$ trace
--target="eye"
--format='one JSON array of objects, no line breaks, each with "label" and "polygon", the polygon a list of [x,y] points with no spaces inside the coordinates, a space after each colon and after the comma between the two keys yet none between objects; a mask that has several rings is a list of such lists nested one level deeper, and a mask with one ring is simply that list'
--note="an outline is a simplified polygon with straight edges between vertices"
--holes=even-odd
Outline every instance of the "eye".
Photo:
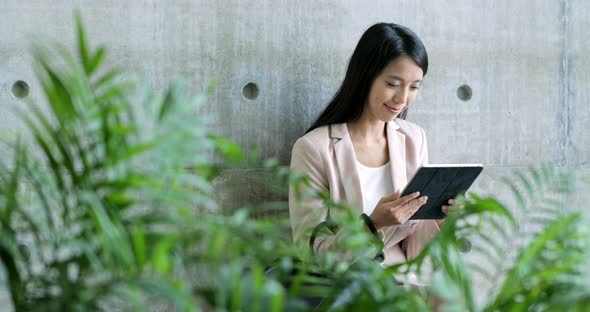
[{"label": "eye", "polygon": [[418,86],[413,86],[412,85],[411,90],[415,90],[416,91],[420,89],[420,87]]},{"label": "eye", "polygon": [[399,87],[400,85],[399,84],[395,84],[388,82],[385,83],[390,87]]}]

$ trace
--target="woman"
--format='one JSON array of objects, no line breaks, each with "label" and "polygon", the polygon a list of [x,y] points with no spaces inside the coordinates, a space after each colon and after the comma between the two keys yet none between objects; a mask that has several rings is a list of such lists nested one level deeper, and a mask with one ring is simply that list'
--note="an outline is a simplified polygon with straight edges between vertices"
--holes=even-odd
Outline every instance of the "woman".
[{"label": "woman", "polygon": [[[380,23],[372,26],[364,33],[357,45],[350,60],[344,81],[334,97],[303,137],[297,140],[292,150],[291,169],[307,175],[314,189],[328,193],[331,199],[357,209],[367,227],[383,244],[382,266],[388,266],[415,257],[426,243],[438,232],[441,220],[408,220],[428,199],[416,193],[399,198],[400,192],[419,167],[428,163],[427,145],[425,133],[419,126],[404,120],[408,108],[416,97],[428,68],[427,53],[420,39],[408,28],[394,24]],[[309,243],[316,226],[330,218],[331,211],[319,200],[299,200],[291,188],[289,198],[289,207],[294,239],[296,243]],[[335,230],[330,234],[313,234],[312,248],[317,252],[334,246],[346,234]],[[447,212],[449,206],[442,206],[443,212]]]}]

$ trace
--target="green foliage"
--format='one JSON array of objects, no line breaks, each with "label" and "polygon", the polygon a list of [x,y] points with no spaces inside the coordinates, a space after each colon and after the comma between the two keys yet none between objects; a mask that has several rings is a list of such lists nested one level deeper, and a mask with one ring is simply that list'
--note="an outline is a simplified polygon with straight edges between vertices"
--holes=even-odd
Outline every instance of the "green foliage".
[{"label": "green foliage", "polygon": [[[245,214],[239,213],[229,217],[212,215],[216,210],[211,180],[218,175],[220,165],[211,163],[210,152],[217,151],[228,161],[239,163],[244,153],[228,140],[208,133],[205,121],[210,117],[198,115],[198,107],[214,89],[214,85],[205,93],[187,99],[180,83],[172,84],[161,98],[148,91],[137,95],[135,86],[120,69],[103,69],[106,48],[92,49],[89,45],[80,18],[76,15],[78,57],[73,56],[64,46],[56,44],[48,48],[39,43],[34,44],[35,71],[48,104],[47,110],[30,99],[26,109],[16,109],[32,135],[31,148],[18,140],[14,145],[14,161],[1,169],[1,229],[0,256],[5,270],[13,305],[16,310],[85,310],[108,309],[108,303],[143,309],[154,300],[170,304],[181,310],[199,310],[200,293],[188,274],[202,266],[209,270],[207,278],[216,281],[223,272],[222,261],[235,261],[236,272],[263,267],[256,263],[251,268],[240,262],[258,250],[248,250],[238,244],[253,245],[252,239],[259,239],[269,224],[247,223]],[[263,287],[258,296],[266,296],[268,291],[281,298],[281,293],[263,280]],[[274,241],[264,246],[267,256],[276,247]],[[278,298],[271,303],[280,311],[284,299]],[[235,234],[248,242],[234,240]],[[140,98],[140,102],[134,105],[130,100]]]},{"label": "green foliage", "polygon": [[[106,48],[91,48],[80,18],[76,15],[77,50],[75,57],[62,45],[33,44],[35,71],[47,103],[46,107],[28,99],[26,109],[15,108],[30,132],[11,144],[12,159],[0,164],[0,261],[15,311],[56,310],[158,310],[167,308],[184,311],[205,310],[228,311],[366,311],[430,311],[436,303],[445,311],[585,310],[590,302],[589,240],[583,212],[573,210],[570,201],[576,193],[576,175],[549,166],[518,172],[506,184],[514,192],[514,208],[489,197],[472,196],[460,199],[440,232],[417,258],[384,270],[371,258],[376,249],[354,210],[330,200],[328,194],[308,190],[309,180],[272,160],[265,162],[264,169],[276,176],[270,188],[283,193],[290,184],[297,195],[321,198],[328,207],[344,211],[335,218],[340,230],[348,232],[341,249],[312,257],[305,247],[291,246],[284,203],[274,202],[258,207],[246,207],[229,213],[216,203],[213,182],[227,166],[255,166],[257,150],[248,155],[232,141],[209,132],[206,123],[212,119],[197,110],[215,88],[215,82],[202,95],[187,96],[182,83],[174,83],[158,97],[148,87],[140,88],[120,68],[106,69]],[[282,211],[271,219],[255,219],[261,208]],[[481,279],[490,285],[485,289],[475,289]],[[469,241],[474,249],[468,254],[462,253]],[[415,283],[413,275],[426,284]],[[264,272],[272,264],[272,272]]]},{"label": "green foliage", "polygon": [[[402,271],[422,271],[427,263],[434,273],[431,292],[446,300],[446,309],[461,311],[506,311],[547,310],[551,307],[565,310],[585,307],[590,290],[589,285],[573,277],[587,271],[590,241],[587,231],[587,221],[582,211],[575,211],[568,199],[579,185],[571,172],[546,166],[537,169],[532,168],[527,172],[516,172],[513,180],[504,179],[508,186],[513,192],[516,204],[514,211],[522,213],[525,219],[518,224],[512,214],[503,204],[492,198],[481,198],[473,194],[470,199],[460,199],[458,203],[465,208],[450,215],[440,233],[423,252],[419,257],[399,266]],[[473,283],[474,276],[491,282],[491,287],[476,290],[485,295],[478,305]],[[473,241],[473,249],[467,257],[461,256],[459,251],[465,238]],[[571,291],[577,294],[566,306],[561,306],[555,302],[564,303],[562,296]]]}]

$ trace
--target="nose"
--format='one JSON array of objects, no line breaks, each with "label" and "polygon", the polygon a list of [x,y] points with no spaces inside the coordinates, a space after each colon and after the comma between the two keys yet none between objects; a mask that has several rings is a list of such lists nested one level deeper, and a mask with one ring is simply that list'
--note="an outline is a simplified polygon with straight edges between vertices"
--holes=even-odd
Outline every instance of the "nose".
[{"label": "nose", "polygon": [[409,91],[405,89],[407,88],[401,88],[394,94],[393,99],[394,103],[404,105],[406,104],[408,96]]}]

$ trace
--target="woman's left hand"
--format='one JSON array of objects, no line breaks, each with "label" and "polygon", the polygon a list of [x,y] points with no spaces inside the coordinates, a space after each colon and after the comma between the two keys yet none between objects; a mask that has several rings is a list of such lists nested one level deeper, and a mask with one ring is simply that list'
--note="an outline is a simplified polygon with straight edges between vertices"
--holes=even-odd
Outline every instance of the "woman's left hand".
[{"label": "woman's left hand", "polygon": [[[442,212],[446,215],[448,215],[450,211],[451,207],[455,202],[455,200],[453,199],[449,199],[448,204],[449,205],[443,205],[441,208]],[[437,219],[436,222],[439,227],[443,224],[445,219]]]},{"label": "woman's left hand", "polygon": [[442,212],[446,215],[448,215],[451,207],[454,203],[455,202],[454,199],[449,199],[448,204],[449,205],[443,205],[441,209],[442,209]]}]

